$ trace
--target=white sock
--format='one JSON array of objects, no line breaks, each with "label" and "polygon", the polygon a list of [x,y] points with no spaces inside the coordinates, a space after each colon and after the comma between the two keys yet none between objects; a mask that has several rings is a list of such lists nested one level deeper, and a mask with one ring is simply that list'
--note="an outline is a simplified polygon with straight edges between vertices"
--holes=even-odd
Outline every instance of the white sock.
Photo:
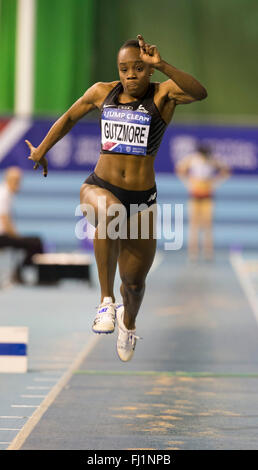
[{"label": "white sock", "polygon": [[113,303],[113,301],[112,297],[104,297],[102,304],[103,303],[104,304],[108,304]]}]

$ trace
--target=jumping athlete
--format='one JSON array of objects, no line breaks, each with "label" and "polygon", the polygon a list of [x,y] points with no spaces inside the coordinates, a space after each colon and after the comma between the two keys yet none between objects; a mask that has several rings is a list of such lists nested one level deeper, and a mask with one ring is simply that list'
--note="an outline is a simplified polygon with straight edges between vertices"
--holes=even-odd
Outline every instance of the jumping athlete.
[{"label": "jumping athlete", "polygon": [[[173,116],[176,105],[189,103],[206,98],[207,94],[206,90],[195,78],[171,65],[161,58],[157,46],[147,44],[141,35],[137,35],[137,40],[129,40],[122,45],[118,53],[117,61],[120,80],[107,83],[99,82],[90,87],[55,123],[39,146],[35,148],[30,142],[26,141],[30,149],[29,159],[35,161],[34,170],[42,164],[44,177],[48,175],[48,163],[45,156],[49,149],[66,134],[86,114],[97,107],[101,112],[101,153],[94,171],[82,185],[80,193],[81,204],[94,208],[96,232],[95,230],[94,248],[101,290],[100,304],[92,328],[95,333],[113,333],[116,320],[118,325],[117,351],[121,361],[127,361],[132,358],[137,340],[135,320],[143,299],[146,277],[153,262],[156,249],[156,240],[153,233],[152,217],[148,217],[149,231],[148,238],[130,236],[130,227],[133,218],[138,220],[141,226],[141,218],[156,202],[157,191],[155,183],[154,160],[166,128]],[[111,209],[122,205],[127,223],[127,236],[115,239],[109,235],[108,230],[103,234],[103,221],[113,222],[116,213]],[[113,288],[117,264],[122,282],[120,290],[123,301],[122,305],[116,305]],[[156,68],[169,78],[161,83],[151,83],[150,78]],[[135,206],[145,204],[146,209],[138,212],[131,217],[131,204]]]}]

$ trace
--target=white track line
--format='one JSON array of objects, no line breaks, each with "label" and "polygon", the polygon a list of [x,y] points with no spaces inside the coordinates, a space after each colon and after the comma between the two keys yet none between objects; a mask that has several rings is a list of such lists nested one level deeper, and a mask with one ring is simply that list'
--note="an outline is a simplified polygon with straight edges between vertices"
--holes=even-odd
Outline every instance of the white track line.
[{"label": "white track line", "polygon": [[28,395],[24,394],[19,396],[22,398],[45,398],[46,396],[46,394],[42,395]]},{"label": "white track line", "polygon": [[240,254],[232,254],[230,258],[231,263],[237,275],[239,282],[243,289],[245,293],[248,300],[257,322],[258,324],[258,297],[253,285],[248,275],[244,259]]},{"label": "white track line", "polygon": [[37,408],[40,406],[38,405],[18,405],[15,404],[11,405],[11,407],[16,408]]},{"label": "white track line", "polygon": [[22,429],[20,428],[0,428],[0,431],[19,431]]},{"label": "white track line", "polygon": [[100,335],[94,335],[90,340],[83,350],[79,353],[77,357],[70,367],[51,390],[44,400],[31,416],[20,431],[13,440],[8,447],[7,450],[16,450],[20,449],[23,444],[32,431],[43,415],[47,410],[70,379],[72,376],[74,371],[78,369],[80,365],[95,346],[100,339]]},{"label": "white track line", "polygon": [[31,390],[48,390],[52,388],[49,386],[27,386],[26,389]]},{"label": "white track line", "polygon": [[0,416],[0,419],[24,419],[27,417],[21,416]]},{"label": "white track line", "polygon": [[40,378],[35,378],[34,381],[37,382],[54,382],[57,380],[54,378],[42,378],[38,377]]}]

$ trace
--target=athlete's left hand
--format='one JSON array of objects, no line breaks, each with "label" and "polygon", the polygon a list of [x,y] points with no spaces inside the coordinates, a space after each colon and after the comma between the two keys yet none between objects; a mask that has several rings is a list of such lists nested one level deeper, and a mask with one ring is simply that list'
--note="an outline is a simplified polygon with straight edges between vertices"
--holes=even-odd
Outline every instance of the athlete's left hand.
[{"label": "athlete's left hand", "polygon": [[160,64],[162,60],[159,52],[156,45],[150,45],[145,42],[143,36],[138,34],[137,38],[139,42],[140,50],[140,56],[144,63],[145,62],[154,67],[159,64]]}]

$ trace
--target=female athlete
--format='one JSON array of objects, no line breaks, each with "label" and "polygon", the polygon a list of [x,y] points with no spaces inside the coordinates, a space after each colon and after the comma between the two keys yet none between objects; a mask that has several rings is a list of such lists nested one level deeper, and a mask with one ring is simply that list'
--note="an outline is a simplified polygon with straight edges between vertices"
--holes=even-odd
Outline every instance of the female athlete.
[{"label": "female athlete", "polygon": [[[94,171],[82,185],[80,193],[81,204],[94,208],[95,228],[94,248],[101,290],[100,304],[92,328],[95,333],[113,333],[116,321],[118,327],[117,350],[120,360],[125,361],[132,359],[137,339],[135,322],[144,294],[146,277],[153,262],[156,248],[156,241],[153,235],[152,216],[148,221],[150,228],[148,238],[130,236],[130,225],[133,218],[138,217],[140,226],[141,214],[148,212],[148,208],[156,203],[156,190],[154,168],[154,160],[167,125],[171,120],[177,105],[189,103],[206,98],[207,94],[206,90],[195,78],[171,65],[162,59],[156,46],[147,44],[141,35],[137,35],[137,40],[130,40],[121,46],[117,58],[118,71],[120,80],[107,83],[99,82],[92,86],[57,120],[39,146],[35,148],[30,142],[26,141],[30,149],[29,159],[35,161],[34,170],[42,165],[44,177],[48,174],[48,163],[45,156],[49,149],[66,134],[85,115],[97,107],[101,112],[101,152]],[[115,217],[117,204],[124,208],[128,236],[115,239],[105,229]],[[113,289],[115,274],[118,264],[121,282],[122,305],[116,305]],[[167,78],[163,83],[150,83],[150,77],[156,69],[162,72]],[[132,203],[134,207],[145,203],[146,210],[140,210],[130,218]]]}]

